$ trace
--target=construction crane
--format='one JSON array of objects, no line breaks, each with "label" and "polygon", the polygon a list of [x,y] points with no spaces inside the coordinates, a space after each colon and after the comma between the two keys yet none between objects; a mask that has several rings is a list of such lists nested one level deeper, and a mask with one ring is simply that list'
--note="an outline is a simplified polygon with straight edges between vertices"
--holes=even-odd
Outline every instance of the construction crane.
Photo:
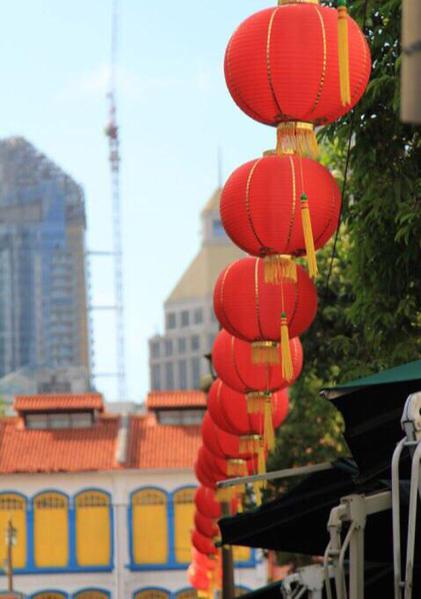
[{"label": "construction crane", "polygon": [[125,365],[124,311],[123,276],[122,222],[120,188],[120,163],[119,140],[119,131],[117,123],[116,98],[117,74],[118,26],[118,0],[113,0],[112,13],[111,46],[111,58],[109,88],[107,96],[109,104],[109,120],[105,131],[109,144],[109,154],[111,182],[113,229],[114,288],[116,343],[116,370],[118,398],[121,402],[127,400]]}]

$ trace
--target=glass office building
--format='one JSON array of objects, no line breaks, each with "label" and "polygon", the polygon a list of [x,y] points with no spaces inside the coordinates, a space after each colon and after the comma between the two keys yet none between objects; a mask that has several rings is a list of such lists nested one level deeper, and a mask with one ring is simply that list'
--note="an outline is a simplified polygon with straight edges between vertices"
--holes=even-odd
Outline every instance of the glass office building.
[{"label": "glass office building", "polygon": [[0,139],[0,377],[23,367],[33,368],[79,366],[89,371],[89,347],[85,258],[85,216],[83,191],[77,183],[49,159],[23,138]]}]

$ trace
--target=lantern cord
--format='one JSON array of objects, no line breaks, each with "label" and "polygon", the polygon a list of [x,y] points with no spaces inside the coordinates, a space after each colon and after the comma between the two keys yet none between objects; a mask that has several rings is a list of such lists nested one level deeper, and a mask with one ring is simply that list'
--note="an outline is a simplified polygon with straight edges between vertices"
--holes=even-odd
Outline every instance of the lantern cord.
[{"label": "lantern cord", "polygon": [[[347,149],[342,187],[341,194],[342,192],[342,199],[337,229],[335,235],[330,261],[329,268],[326,280],[325,290],[326,296],[328,292],[330,280],[333,268],[333,263],[336,256],[336,251],[340,228],[342,222],[344,201],[345,196],[347,189],[348,176],[350,160],[350,155],[352,142],[352,138],[354,133],[355,115],[355,109],[351,112],[349,135],[347,145]],[[365,0],[363,11],[363,18],[362,29],[364,33],[365,31],[367,18],[368,0]]]}]

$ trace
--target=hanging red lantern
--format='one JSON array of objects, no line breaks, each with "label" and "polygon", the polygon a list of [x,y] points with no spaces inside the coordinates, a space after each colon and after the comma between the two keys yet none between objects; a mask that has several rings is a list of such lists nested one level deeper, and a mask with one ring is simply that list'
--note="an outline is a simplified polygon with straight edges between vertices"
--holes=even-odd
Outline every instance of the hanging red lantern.
[{"label": "hanging red lantern", "polygon": [[208,537],[212,539],[220,537],[220,533],[219,528],[217,524],[214,519],[205,516],[196,510],[194,516],[194,524],[196,529],[203,535]]},{"label": "hanging red lantern", "polygon": [[214,555],[218,552],[214,542],[212,540],[198,532],[197,530],[193,530],[191,536],[192,543],[195,548],[200,552],[206,555]]},{"label": "hanging red lantern", "polygon": [[222,328],[216,338],[212,350],[212,363],[215,370],[221,380],[234,390],[244,393],[256,391],[273,392],[292,384],[300,375],[303,363],[303,354],[302,345],[298,337],[290,339],[290,351],[292,363],[293,375],[289,383],[283,376],[280,360],[276,363],[256,363],[252,357],[252,344],[235,337]]},{"label": "hanging red lantern", "polygon": [[221,480],[232,477],[245,476],[256,471],[252,469],[255,464],[254,460],[232,459],[219,458],[213,454],[204,446],[199,449],[198,456],[198,461],[213,472],[215,477],[220,477],[216,480]]},{"label": "hanging red lantern", "polygon": [[219,464],[215,461],[215,457],[203,444],[198,451],[197,458],[199,462],[204,464],[204,465],[218,476],[223,477],[226,475],[225,469],[219,467]]},{"label": "hanging red lantern", "polygon": [[212,489],[216,489],[216,483],[223,477],[219,477],[213,472],[208,468],[206,466],[203,462],[197,459],[194,464],[194,469],[195,475],[200,484],[204,486]]},{"label": "hanging red lantern", "polygon": [[300,336],[311,324],[317,312],[317,296],[315,286],[303,268],[295,264],[290,274],[281,278],[280,282],[273,284],[265,283],[263,262],[261,258],[246,257],[230,264],[219,276],[214,289],[214,311],[220,323],[229,333],[253,344],[252,358],[258,362],[267,361],[276,362],[280,359],[278,349],[275,344],[280,341],[281,345],[281,362],[282,374],[290,382],[294,375],[288,337]]},{"label": "hanging red lantern", "polygon": [[258,454],[260,461],[265,460],[265,453],[263,439],[260,435],[251,433],[240,436],[228,433],[216,425],[208,412],[206,412],[202,424],[202,437],[205,447],[218,458],[248,459]]},{"label": "hanging red lantern", "polygon": [[197,563],[191,563],[187,570],[187,577],[190,585],[200,593],[206,592],[206,593],[210,591],[211,585],[210,578],[207,571],[204,567],[200,567]]},{"label": "hanging red lantern", "polygon": [[235,244],[248,253],[257,256],[265,256],[265,279],[271,281],[281,269],[276,267],[283,261],[282,254],[298,256],[307,254],[310,275],[314,277],[317,272],[315,250],[324,246],[337,229],[341,203],[341,195],[338,185],[328,170],[316,161],[296,155],[277,155],[273,154],[248,162],[234,171],[227,181],[222,191],[220,207],[222,222],[225,230]]},{"label": "hanging red lantern", "polygon": [[215,491],[205,486],[201,486],[196,489],[194,500],[197,510],[202,514],[207,517],[215,519],[219,519],[221,516],[221,509],[220,504],[217,500],[216,496]]},{"label": "hanging red lantern", "polygon": [[217,570],[220,566],[220,556],[219,552],[216,556],[209,557],[199,552],[196,548],[192,546],[191,550],[192,560],[192,564],[198,568],[207,571],[213,571]]},{"label": "hanging red lantern", "polygon": [[[228,433],[241,435],[254,434],[262,435],[266,445],[269,449],[273,449],[275,444],[274,429],[278,428],[287,416],[289,403],[288,395],[285,390],[274,393],[252,393],[249,397],[230,388],[218,378],[212,385],[208,394],[208,410],[215,423]],[[222,413],[223,419],[219,418]]]},{"label": "hanging red lantern", "polygon": [[202,423],[202,437],[205,447],[218,458],[248,459],[257,455],[257,472],[262,474],[265,470],[265,464],[266,452],[263,437],[257,434],[247,434],[239,436],[228,433],[218,427],[214,422],[207,411]]},{"label": "hanging red lantern", "polygon": [[360,28],[354,20],[346,14],[346,8],[341,5],[339,13],[331,8],[318,5],[318,0],[309,0],[301,3],[280,0],[280,6],[263,10],[252,15],[239,26],[229,41],[225,57],[225,76],[228,88],[235,102],[247,115],[260,122],[278,127],[280,144],[288,149],[292,148],[317,154],[317,146],[313,131],[313,125],[323,125],[334,121],[349,111],[362,97],[370,76],[371,62],[369,47]]}]

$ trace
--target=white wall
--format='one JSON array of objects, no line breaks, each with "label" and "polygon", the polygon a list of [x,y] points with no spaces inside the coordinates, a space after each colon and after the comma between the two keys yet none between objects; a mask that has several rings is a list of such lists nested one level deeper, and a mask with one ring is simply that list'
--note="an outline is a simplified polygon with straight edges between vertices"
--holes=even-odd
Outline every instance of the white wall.
[{"label": "white wall", "polygon": [[[114,509],[114,557],[115,567],[113,572],[97,573],[30,574],[15,575],[15,589],[29,595],[37,591],[49,589],[61,590],[71,594],[83,588],[94,586],[110,591],[113,599],[130,599],[134,592],[144,587],[155,586],[163,587],[172,592],[176,592],[188,586],[185,570],[167,570],[132,572],[128,569],[129,561],[129,544],[127,528],[127,511],[130,493],[140,487],[149,486],[157,486],[169,492],[186,485],[198,485],[193,473],[188,470],[173,470],[169,471],[157,470],[120,470],[122,471],[74,473],[1,475],[0,480],[0,491],[17,491],[30,498],[45,489],[57,489],[71,496],[86,488],[96,487],[111,493]],[[266,566],[264,561],[256,568],[236,569],[236,584],[254,588],[264,585],[266,580]],[[7,582],[5,577],[0,577],[0,589],[5,590]]]}]

